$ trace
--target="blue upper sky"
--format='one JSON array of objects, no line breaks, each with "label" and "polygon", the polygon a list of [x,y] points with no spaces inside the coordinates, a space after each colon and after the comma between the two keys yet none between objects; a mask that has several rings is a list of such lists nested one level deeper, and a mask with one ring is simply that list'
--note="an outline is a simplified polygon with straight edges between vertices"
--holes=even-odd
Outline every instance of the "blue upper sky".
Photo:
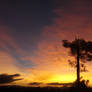
[{"label": "blue upper sky", "polygon": [[[0,12],[3,12],[0,15],[0,20],[1,20],[0,24],[6,25],[7,26],[13,30],[10,32],[14,38],[17,42],[19,44],[21,44],[22,48],[27,50],[27,48],[29,48],[29,46],[33,46],[31,47],[30,48],[34,49],[33,48],[37,45],[36,44],[40,39],[41,31],[44,26],[49,25],[52,23],[53,19],[54,15],[55,16],[53,12],[53,4],[52,0],[25,0],[27,1],[23,0],[8,0],[4,1],[1,1],[0,4]],[[27,45],[28,42],[31,45]]]}]

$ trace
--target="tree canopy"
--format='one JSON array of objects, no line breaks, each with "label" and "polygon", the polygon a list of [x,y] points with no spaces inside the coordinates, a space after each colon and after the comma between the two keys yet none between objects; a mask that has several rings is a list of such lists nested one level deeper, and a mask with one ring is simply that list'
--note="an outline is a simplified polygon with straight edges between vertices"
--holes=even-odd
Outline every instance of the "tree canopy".
[{"label": "tree canopy", "polygon": [[70,51],[71,55],[76,56],[77,54],[77,50],[78,48],[80,53],[79,54],[79,58],[83,61],[92,61],[92,41],[86,41],[83,39],[75,39],[75,40],[70,42],[67,40],[63,40],[63,46],[67,48],[70,48]]}]

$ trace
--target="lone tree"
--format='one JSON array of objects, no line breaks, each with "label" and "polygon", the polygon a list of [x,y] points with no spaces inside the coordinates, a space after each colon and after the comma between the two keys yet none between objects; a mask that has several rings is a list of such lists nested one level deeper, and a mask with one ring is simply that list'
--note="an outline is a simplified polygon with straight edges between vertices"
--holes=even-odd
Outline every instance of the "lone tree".
[{"label": "lone tree", "polygon": [[[70,42],[67,40],[63,40],[63,45],[65,48],[69,48],[70,50],[70,54],[76,58],[76,59],[75,63],[71,61],[70,60],[70,64],[75,65],[76,66],[77,78],[77,87],[80,87],[80,72],[83,71],[85,72],[86,71],[84,63],[88,61],[92,61],[92,41],[86,41],[83,39],[75,39],[75,40]],[[81,70],[81,66],[83,69],[84,70]]]}]

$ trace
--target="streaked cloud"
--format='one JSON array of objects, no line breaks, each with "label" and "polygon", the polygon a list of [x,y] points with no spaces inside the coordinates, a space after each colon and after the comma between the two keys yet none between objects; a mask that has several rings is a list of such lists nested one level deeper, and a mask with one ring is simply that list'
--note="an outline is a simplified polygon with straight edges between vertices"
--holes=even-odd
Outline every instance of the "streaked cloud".
[{"label": "streaked cloud", "polygon": [[[60,1],[57,3],[56,8],[53,10],[55,14],[56,12],[57,17],[53,19],[53,24],[52,24],[48,26],[44,27],[42,34],[42,38],[39,42],[38,44],[38,48],[34,53],[36,54],[32,56],[23,57],[24,60],[28,60],[33,62],[36,66],[32,69],[28,69],[30,72],[34,71],[34,77],[37,72],[37,71],[41,71],[45,72],[46,71],[48,75],[50,71],[51,74],[59,75],[63,76],[65,74],[70,74],[72,77],[72,73],[74,73],[75,75],[75,70],[69,67],[68,62],[67,64],[68,59],[75,59],[69,56],[68,55],[67,50],[62,47],[62,43],[61,41],[65,39],[68,40],[72,40],[76,38],[74,37],[78,37],[83,38],[87,40],[92,40],[92,21],[92,17],[91,19],[92,13],[90,12],[92,9],[92,5],[91,7],[90,1],[78,0],[70,0],[70,2],[66,3],[62,0],[63,1],[57,0]],[[39,75],[36,75],[36,77],[38,76],[40,82]],[[63,6],[62,2],[65,4]],[[42,74],[40,73],[38,73],[38,74]],[[91,70],[90,73],[92,72]],[[67,79],[70,80],[72,79]],[[56,0],[56,2],[58,1]],[[89,78],[90,76],[87,78]],[[47,80],[46,78],[45,80]],[[62,78],[61,80],[63,80]],[[43,75],[44,77],[44,74]],[[41,79],[41,76],[40,77]]]},{"label": "streaked cloud", "polygon": [[[37,42],[37,44],[36,49],[31,52],[27,54],[27,53],[26,49],[30,49],[30,48],[25,48],[25,50],[21,49],[21,44],[18,44],[16,39],[14,39],[13,35],[11,35],[9,29],[6,27],[0,27],[0,71],[1,69],[0,73],[6,72],[7,70],[7,73],[18,73],[23,74],[24,80],[24,82],[28,82],[26,83],[32,82],[33,84],[33,85],[40,82],[56,82],[60,81],[67,82],[73,81],[76,79],[75,74],[76,74],[75,69],[71,68],[68,64],[68,59],[70,59],[74,60],[74,58],[70,56],[69,57],[68,51],[63,47],[62,46],[62,40],[66,39],[67,40],[72,40],[76,38],[74,37],[79,37],[83,38],[87,40],[92,40],[92,20],[91,16],[92,16],[91,10],[92,12],[92,7],[90,3],[90,0],[87,1],[83,0],[79,1],[81,0],[58,0],[54,0],[55,4],[55,8],[53,10],[56,16],[53,20],[53,23],[49,25],[44,27],[41,31],[42,32],[41,35],[40,41]],[[90,72],[88,75],[88,78],[85,74],[85,78],[87,78],[91,79],[90,77],[90,73],[92,73],[91,68],[89,68]],[[27,43],[27,47],[31,46],[29,45],[31,44]],[[88,67],[91,67],[92,63],[90,63]],[[24,44],[25,44],[25,42],[22,39],[23,43]],[[20,58],[16,58],[17,55]],[[24,65],[26,62],[27,66]],[[31,38],[29,37],[28,39],[30,40]],[[14,54],[15,56],[12,55]],[[26,54],[25,53],[26,50]],[[67,77],[68,75],[68,79]]]},{"label": "streaked cloud", "polygon": [[5,84],[11,83],[15,81],[21,80],[23,79],[17,79],[15,78],[20,76],[20,74],[15,74],[11,75],[5,74],[0,74],[0,85]]}]

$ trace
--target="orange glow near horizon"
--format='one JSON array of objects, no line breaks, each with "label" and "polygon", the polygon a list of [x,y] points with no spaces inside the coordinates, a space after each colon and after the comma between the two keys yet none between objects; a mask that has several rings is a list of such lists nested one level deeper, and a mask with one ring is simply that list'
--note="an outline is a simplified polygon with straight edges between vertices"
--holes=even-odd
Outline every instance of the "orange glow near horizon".
[{"label": "orange glow near horizon", "polygon": [[[75,82],[76,78],[76,74],[74,74],[70,73],[72,74],[67,74],[62,76],[60,75],[55,75],[51,78],[50,79],[51,75],[48,75],[48,79],[47,76],[42,77],[38,76],[36,76],[36,78],[33,77],[33,80],[30,76],[30,78],[23,77],[26,78],[24,80],[20,82],[15,82],[18,84],[26,86],[32,86],[27,84],[32,83],[36,83],[34,82],[38,83],[42,83],[43,85],[47,83],[71,83]],[[89,85],[90,86],[92,87],[92,78],[91,77],[92,75],[90,74],[86,75],[88,74],[81,74],[82,77],[83,75],[83,79],[88,80],[89,79],[90,80]],[[36,85],[37,84],[33,85],[36,86]],[[36,79],[37,77],[37,80],[34,79]],[[40,78],[40,79],[39,80],[39,78]],[[58,85],[57,84],[57,86],[58,86]]]}]

